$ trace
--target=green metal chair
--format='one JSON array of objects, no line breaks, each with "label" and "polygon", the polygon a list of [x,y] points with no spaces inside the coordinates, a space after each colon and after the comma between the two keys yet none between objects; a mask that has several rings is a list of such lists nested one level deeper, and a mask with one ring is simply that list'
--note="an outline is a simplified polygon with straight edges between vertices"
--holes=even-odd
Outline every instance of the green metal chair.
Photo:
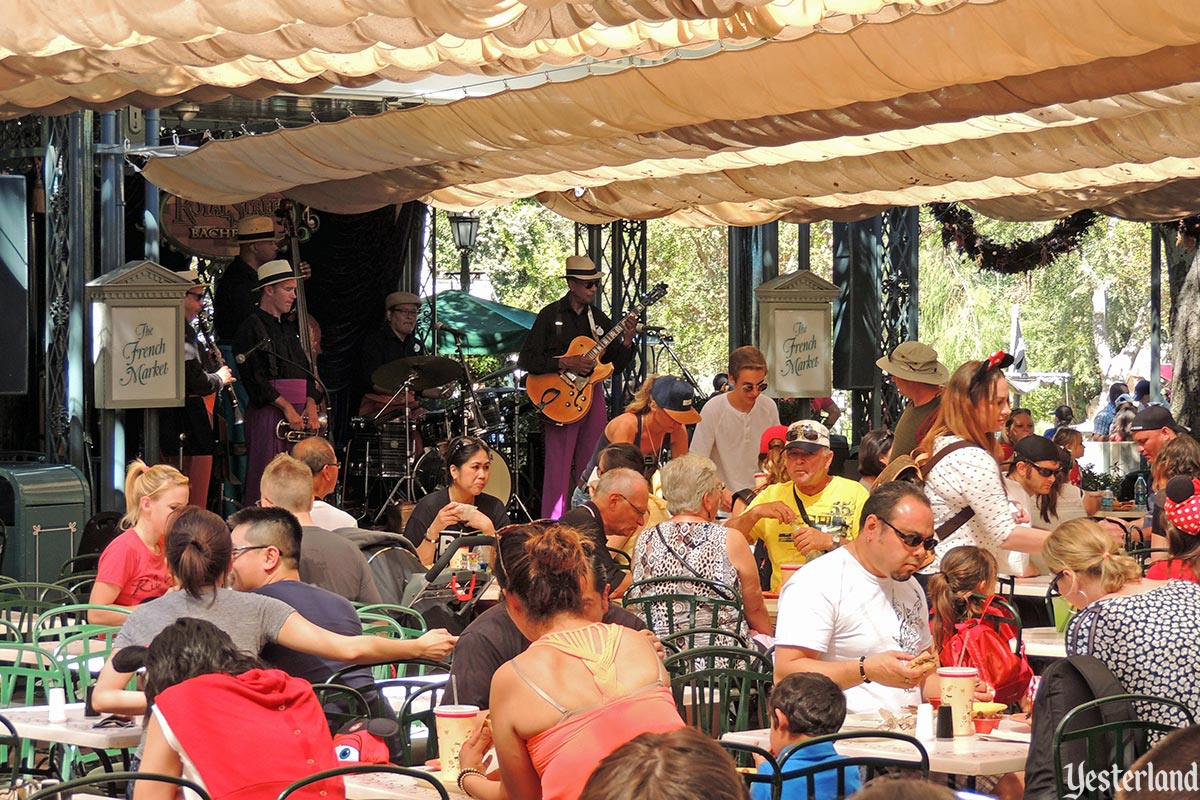
[{"label": "green metal chair", "polygon": [[[745,624],[745,620],[741,596],[736,590],[719,582],[685,575],[656,577],[634,582],[621,599],[623,606],[641,616],[651,629],[663,635],[690,628],[707,627],[740,630]],[[732,625],[722,620],[722,611],[732,610],[736,620]]]},{"label": "green metal chair", "polygon": [[768,727],[770,723],[768,696],[773,683],[773,665],[764,655],[754,650],[732,647],[701,647],[666,657],[664,666],[670,678],[672,694],[681,717],[691,725],[715,738],[732,731],[742,731]]},{"label": "green metal chair", "polygon": [[118,606],[80,603],[58,607],[40,614],[33,628],[32,642],[48,647],[69,636],[91,630],[102,630],[112,626],[95,624],[88,621],[88,612],[93,609],[99,609],[119,614],[127,617],[132,611],[127,608]]},{"label": "green metal chair", "polygon": [[312,684],[312,688],[324,710],[331,734],[336,734],[346,723],[371,716],[371,708],[367,700],[359,691],[346,685],[333,683]]},{"label": "green metal chair", "polygon": [[27,705],[38,705],[46,702],[49,688],[56,686],[66,687],[69,696],[71,680],[69,676],[52,651],[34,645],[24,644],[11,644],[4,648],[5,661],[0,663],[0,706]]},{"label": "green metal chair", "polygon": [[[772,800],[780,800],[785,783],[791,797],[805,796],[810,800],[833,800],[847,797],[857,790],[847,785],[848,775],[859,776],[859,769],[863,768],[863,784],[885,771],[900,770],[925,780],[929,775],[929,757],[926,749],[917,739],[905,734],[883,731],[855,731],[816,737],[787,748],[776,758],[767,754],[765,761],[773,767],[769,776],[754,776],[758,781],[748,781],[770,783]],[[874,745],[884,740],[890,743],[882,746],[898,751],[894,755],[842,756],[806,766],[789,768],[788,764],[796,754],[823,744],[835,745],[860,739],[871,740]],[[726,748],[742,750],[748,746],[725,743]],[[829,777],[835,786],[833,794],[829,794]],[[749,747],[761,755],[764,751]],[[911,750],[912,757],[906,757],[907,750]]]},{"label": "green metal chair", "polygon": [[[122,628],[115,626],[85,626],[84,628],[64,637],[53,644],[54,657],[68,676],[67,691],[68,702],[80,702],[85,699],[88,687],[92,685],[113,651],[115,640]],[[38,643],[47,650],[51,645],[44,643]]]},{"label": "green metal chair", "polygon": [[684,629],[665,635],[659,639],[668,653],[681,653],[698,647],[717,646],[736,647],[744,649],[751,649],[747,638],[736,633],[716,627],[698,627]]},{"label": "green metal chair", "polygon": [[60,579],[67,578],[82,573],[90,573],[94,574],[98,567],[100,553],[88,553],[71,558],[66,560],[60,568],[59,575]]},{"label": "green metal chair", "polygon": [[141,771],[120,771],[94,774],[46,787],[30,795],[26,800],[63,800],[77,793],[81,794],[94,795],[101,792],[113,796],[124,796],[123,792],[118,795],[117,786],[138,781],[147,781],[170,784],[190,790],[201,800],[211,800],[210,795],[201,787],[192,781],[183,778]]},{"label": "green metal chair", "polygon": [[[425,790],[427,784],[440,800],[450,800],[447,790],[436,777],[425,771],[392,765],[366,764],[355,764],[325,770],[298,780],[283,790],[275,800],[286,800],[299,790],[310,785],[349,775],[378,774],[386,774],[406,777],[416,781],[421,790]],[[381,789],[381,796],[396,796],[395,790],[390,791]]]},{"label": "green metal chair", "polygon": [[0,585],[0,617],[14,625],[20,633],[23,641],[33,641],[33,631],[41,615],[54,610],[62,606],[76,604],[78,599],[68,590],[58,584],[34,582],[15,582]]},{"label": "green metal chair", "polygon": [[[1058,724],[1052,741],[1058,797],[1080,800],[1106,800],[1112,796],[1111,788],[1107,793],[1099,783],[1073,787],[1066,783],[1067,769],[1072,770],[1075,775],[1109,773],[1115,768],[1118,774],[1124,773],[1163,736],[1177,729],[1195,725],[1194,715],[1186,705],[1174,700],[1146,695],[1127,694],[1107,697],[1085,703],[1070,710]],[[1165,717],[1177,717],[1180,723],[1174,726],[1157,720]]]}]

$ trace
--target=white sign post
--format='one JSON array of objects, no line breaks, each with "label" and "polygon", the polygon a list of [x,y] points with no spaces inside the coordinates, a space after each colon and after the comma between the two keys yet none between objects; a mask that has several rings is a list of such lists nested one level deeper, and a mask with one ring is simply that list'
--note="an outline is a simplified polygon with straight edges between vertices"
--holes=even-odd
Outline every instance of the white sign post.
[{"label": "white sign post", "polygon": [[801,271],[780,276],[756,288],[755,293],[759,303],[760,348],[766,356],[768,367],[768,381],[775,397],[828,397],[832,390],[832,303],[838,292],[837,287],[809,271]]},{"label": "white sign post", "polygon": [[130,263],[87,284],[91,308],[97,406],[101,408],[147,408],[180,406],[184,403],[183,330],[184,320],[183,297],[192,284],[188,280],[153,262],[143,261]]}]

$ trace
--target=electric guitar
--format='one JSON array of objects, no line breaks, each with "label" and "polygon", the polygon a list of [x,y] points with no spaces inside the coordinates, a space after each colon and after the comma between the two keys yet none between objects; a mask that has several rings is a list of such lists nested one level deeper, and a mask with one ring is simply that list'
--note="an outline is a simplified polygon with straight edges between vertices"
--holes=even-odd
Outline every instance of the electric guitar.
[{"label": "electric guitar", "polygon": [[666,296],[668,287],[666,283],[659,283],[642,296],[638,304],[632,309],[598,341],[586,336],[576,336],[565,353],[558,358],[583,355],[595,362],[593,370],[588,375],[578,375],[569,371],[538,375],[529,375],[526,380],[526,393],[537,408],[550,419],[563,425],[577,421],[586,415],[592,403],[594,384],[604,380],[613,373],[613,365],[598,361],[608,347],[622,332],[625,319],[640,316],[648,307]]}]

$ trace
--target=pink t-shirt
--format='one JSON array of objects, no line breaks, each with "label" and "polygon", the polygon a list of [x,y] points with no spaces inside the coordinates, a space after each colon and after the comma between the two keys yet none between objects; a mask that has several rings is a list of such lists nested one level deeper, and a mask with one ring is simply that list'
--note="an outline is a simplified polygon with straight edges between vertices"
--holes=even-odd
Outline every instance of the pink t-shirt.
[{"label": "pink t-shirt", "polygon": [[155,553],[143,543],[135,529],[131,528],[120,535],[107,546],[99,558],[97,581],[119,586],[120,590],[112,604],[121,606],[132,607],[163,595],[171,585],[165,557]]}]

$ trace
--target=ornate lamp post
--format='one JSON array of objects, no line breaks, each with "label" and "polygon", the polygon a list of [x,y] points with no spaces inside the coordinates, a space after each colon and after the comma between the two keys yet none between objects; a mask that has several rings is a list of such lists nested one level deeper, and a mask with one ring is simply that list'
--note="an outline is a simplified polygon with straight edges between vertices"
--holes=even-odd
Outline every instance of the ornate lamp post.
[{"label": "ornate lamp post", "polygon": [[460,254],[460,286],[463,292],[469,293],[471,280],[470,269],[470,255],[475,245],[480,222],[478,214],[469,212],[448,214],[453,239],[454,243]]}]

